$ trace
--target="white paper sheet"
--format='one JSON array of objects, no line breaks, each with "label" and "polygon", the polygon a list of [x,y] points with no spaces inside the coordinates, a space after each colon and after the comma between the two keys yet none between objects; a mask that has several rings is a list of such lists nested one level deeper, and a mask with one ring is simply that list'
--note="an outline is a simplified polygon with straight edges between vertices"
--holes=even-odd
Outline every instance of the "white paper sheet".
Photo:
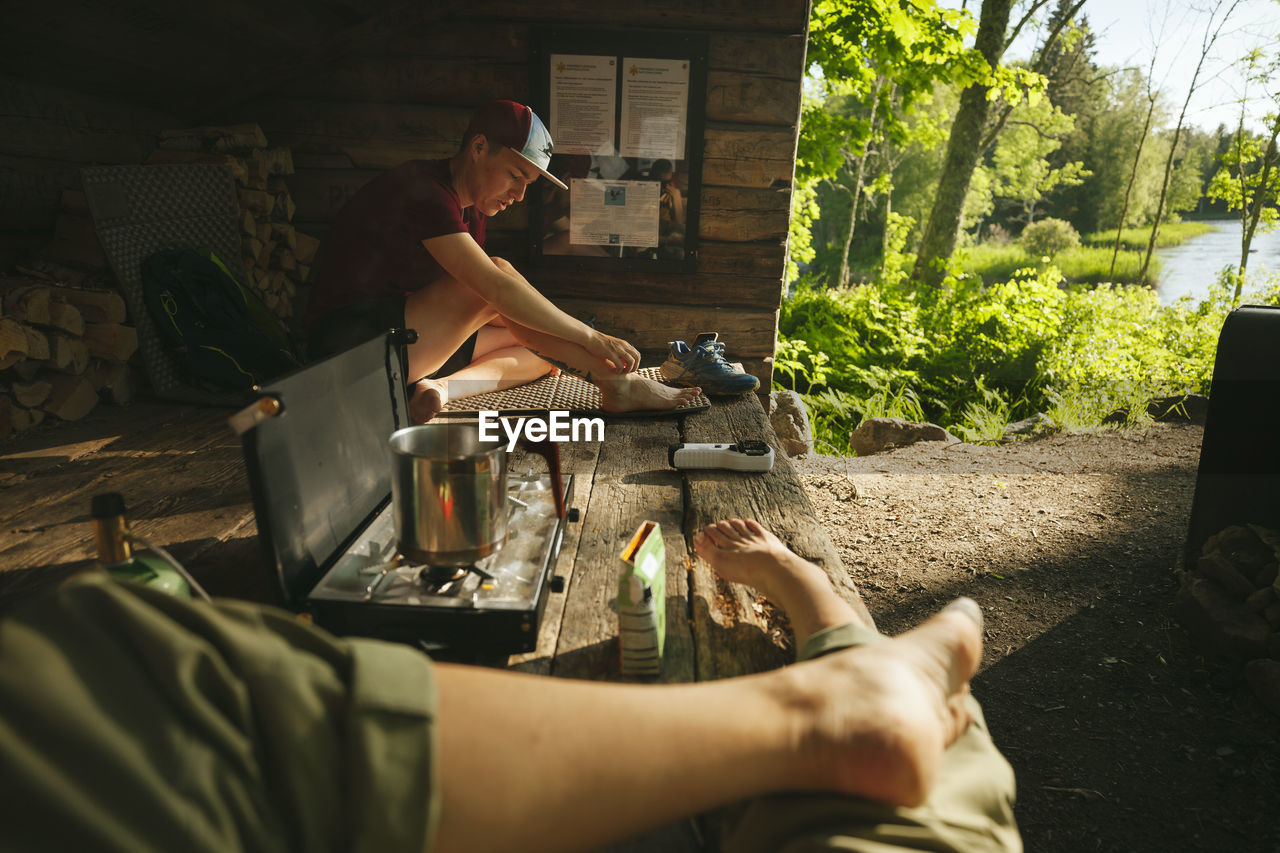
[{"label": "white paper sheet", "polygon": [[622,96],[620,154],[627,157],[684,159],[687,105],[690,85],[688,60],[624,58],[622,65]]},{"label": "white paper sheet", "polygon": [[585,154],[614,154],[616,150],[614,135],[616,104],[617,58],[613,56],[590,56],[563,54],[551,54],[550,61],[550,129],[555,153]]},{"label": "white paper sheet", "polygon": [[573,179],[570,184],[572,217],[570,227],[570,243],[588,245],[654,247],[659,243],[659,228],[658,207],[660,183],[653,181],[607,181],[592,179]]}]

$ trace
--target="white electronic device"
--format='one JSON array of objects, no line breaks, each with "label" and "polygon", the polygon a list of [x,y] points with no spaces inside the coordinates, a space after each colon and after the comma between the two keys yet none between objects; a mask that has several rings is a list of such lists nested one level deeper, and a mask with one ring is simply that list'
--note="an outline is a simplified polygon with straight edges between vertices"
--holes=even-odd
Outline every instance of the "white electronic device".
[{"label": "white electronic device", "polygon": [[669,464],[678,469],[723,469],[743,471],[770,471],[774,462],[774,449],[764,441],[748,440],[733,444],[693,443],[672,444],[669,449]]}]

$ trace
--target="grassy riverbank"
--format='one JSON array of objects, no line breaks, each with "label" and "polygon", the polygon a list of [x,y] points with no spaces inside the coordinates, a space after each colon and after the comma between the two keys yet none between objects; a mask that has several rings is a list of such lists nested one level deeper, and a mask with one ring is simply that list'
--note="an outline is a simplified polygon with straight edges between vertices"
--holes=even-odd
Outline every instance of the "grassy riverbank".
[{"label": "grassy riverbank", "polygon": [[[783,304],[775,366],[776,384],[802,392],[824,452],[849,454],[848,435],[865,417],[885,416],[936,422],[969,442],[998,441],[1008,423],[1043,412],[1057,430],[1098,425],[1106,415],[1125,405],[1140,418],[1147,399],[1172,393],[1205,392],[1211,376],[1218,335],[1231,304],[1232,286],[1220,281],[1200,303],[1163,306],[1153,289],[1133,286],[1060,287],[1063,274],[1052,263],[988,284],[973,276],[948,279],[938,290],[920,290],[903,278],[842,289],[800,286]],[[1280,304],[1280,277],[1270,276],[1249,286],[1248,301]]]},{"label": "grassy riverbank", "polygon": [[[958,253],[961,272],[978,277],[985,283],[990,284],[1009,280],[1018,270],[1029,269],[1041,271],[1051,264],[1061,273],[1062,279],[1071,284],[1096,285],[1107,282],[1119,284],[1139,284],[1154,288],[1162,270],[1159,258],[1153,258],[1144,276],[1140,276],[1143,258],[1150,235],[1150,227],[1124,229],[1121,233],[1121,249],[1114,253],[1115,231],[1099,232],[1088,235],[1080,246],[1062,250],[1050,258],[1032,255],[1018,245],[985,243],[967,248]],[[1157,236],[1156,248],[1173,247],[1214,230],[1213,226],[1202,222],[1184,222],[1163,225]],[[1112,263],[1115,254],[1114,273]]]}]

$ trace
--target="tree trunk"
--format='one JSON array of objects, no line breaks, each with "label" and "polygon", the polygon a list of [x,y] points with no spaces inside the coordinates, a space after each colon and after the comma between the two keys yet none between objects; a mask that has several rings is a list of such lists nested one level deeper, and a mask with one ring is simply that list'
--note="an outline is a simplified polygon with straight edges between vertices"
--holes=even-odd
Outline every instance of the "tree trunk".
[{"label": "tree trunk", "polygon": [[[1260,171],[1258,187],[1252,202],[1246,229],[1243,234],[1242,243],[1242,251],[1235,300],[1239,299],[1251,244],[1265,203],[1270,170],[1277,160],[1277,139],[1280,135],[1280,116],[1276,117]],[[1244,206],[1247,196],[1242,196],[1242,207]]]},{"label": "tree trunk", "polygon": [[884,77],[878,77],[873,88],[871,98],[870,131],[862,152],[858,158],[855,184],[851,197],[851,209],[849,225],[847,230],[843,250],[839,280],[840,286],[848,286],[849,270],[848,260],[852,241],[855,231],[859,200],[863,190],[866,164],[876,132],[876,116],[878,104],[878,96],[884,84]]},{"label": "tree trunk", "polygon": [[[1130,174],[1118,223],[1114,248],[1108,278],[1110,282],[1114,283],[1114,272],[1131,197],[1132,190],[1135,183],[1141,155],[1150,127],[1157,99],[1149,92],[1149,106],[1138,142]],[[1154,70],[1154,59],[1152,66]]]},{"label": "tree trunk", "polygon": [[1202,45],[1202,53],[1194,72],[1178,118],[1169,154],[1166,161],[1162,186],[1144,260],[1138,276],[1138,282],[1145,280],[1164,213],[1164,207],[1171,179],[1172,168],[1190,100],[1197,89],[1199,76],[1215,42],[1240,0],[1233,0],[1215,29],[1213,20],[1225,0],[1220,0],[1211,11]]},{"label": "tree trunk", "polygon": [[[952,255],[958,237],[965,199],[979,155],[989,103],[987,98],[989,87],[975,83],[963,91],[948,142],[943,169],[934,203],[923,236],[913,275],[916,282],[935,288],[943,279],[945,262]],[[1004,52],[1004,40],[1013,0],[983,0],[975,47],[994,71]]]}]

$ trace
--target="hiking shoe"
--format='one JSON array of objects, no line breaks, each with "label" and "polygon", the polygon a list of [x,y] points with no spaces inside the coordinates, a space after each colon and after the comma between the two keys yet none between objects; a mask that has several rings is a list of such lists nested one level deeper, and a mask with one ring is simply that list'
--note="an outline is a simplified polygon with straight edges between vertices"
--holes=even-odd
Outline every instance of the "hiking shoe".
[{"label": "hiking shoe", "polygon": [[705,393],[724,395],[744,393],[756,390],[759,386],[759,379],[739,370],[724,359],[724,342],[718,342],[713,335],[699,335],[700,342],[691,347],[683,341],[670,341],[670,355],[660,368],[661,377],[669,384],[687,387],[701,387]]}]

